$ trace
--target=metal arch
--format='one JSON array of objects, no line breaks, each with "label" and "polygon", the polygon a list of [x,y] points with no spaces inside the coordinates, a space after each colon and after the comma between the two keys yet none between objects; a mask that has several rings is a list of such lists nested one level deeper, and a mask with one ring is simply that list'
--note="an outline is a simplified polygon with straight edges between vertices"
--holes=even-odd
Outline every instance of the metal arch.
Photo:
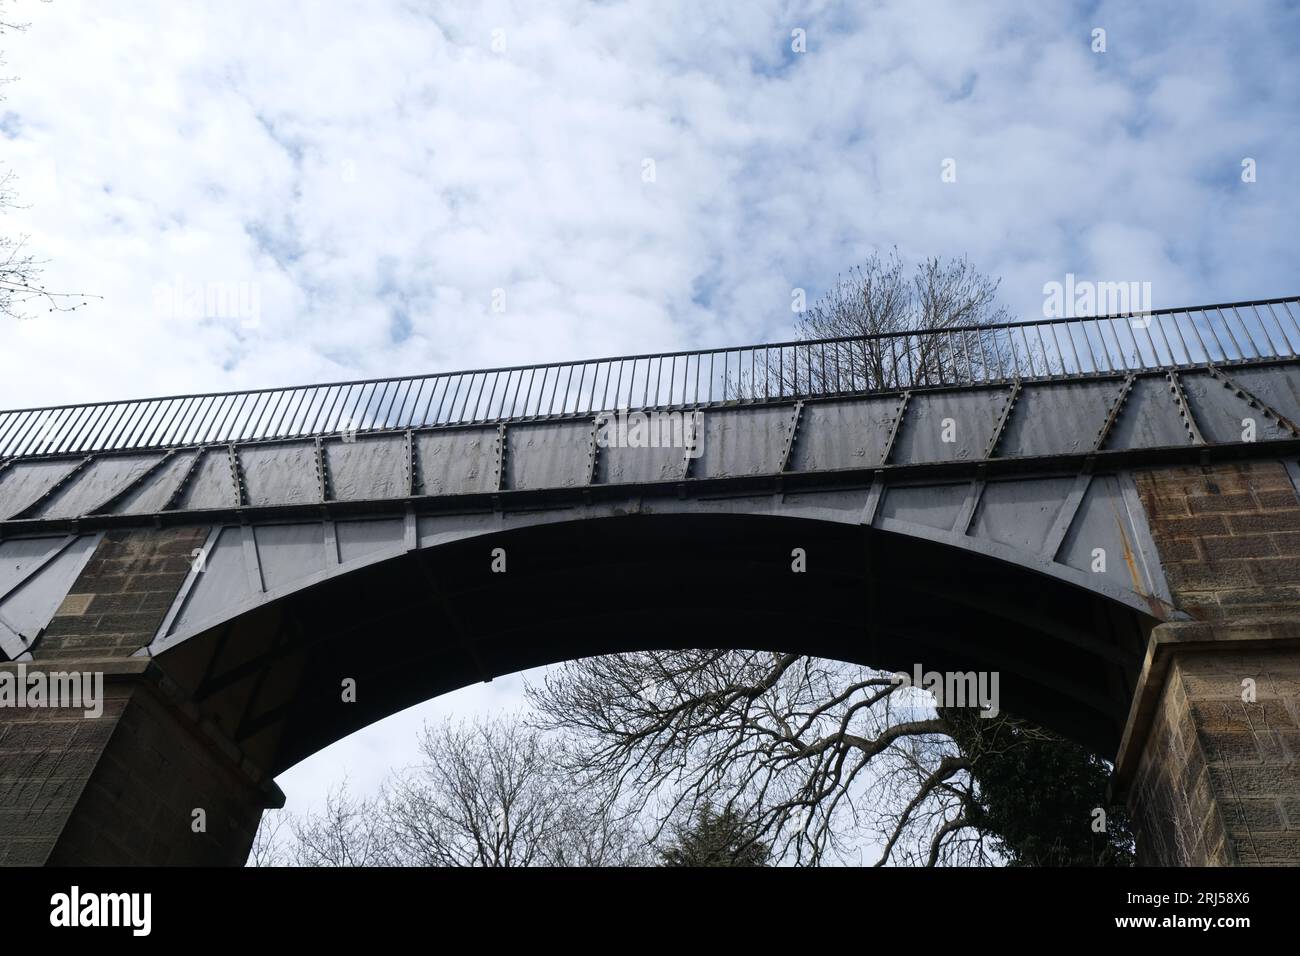
[{"label": "metal arch", "polygon": [[[140,455],[122,431],[113,432],[120,447],[89,453],[71,450],[65,441],[43,442],[54,453],[0,460],[0,496],[8,492],[19,519],[0,522],[0,534],[44,534],[151,522],[240,528],[248,608],[288,592],[267,582],[294,580],[293,588],[427,545],[425,524],[467,521],[465,535],[578,517],[601,517],[645,511],[711,513],[717,509],[842,521],[944,542],[1067,580],[1147,613],[1177,616],[1128,470],[1136,463],[1188,461],[1184,440],[1166,399],[1160,399],[1156,377],[1166,378],[1197,454],[1290,460],[1300,456],[1300,435],[1291,419],[1238,386],[1219,366],[1230,364],[1240,375],[1276,374],[1293,392],[1300,386],[1300,363],[1294,356],[1264,358],[1223,351],[1223,358],[1164,370],[1107,367],[1105,374],[1068,374],[1068,385],[1052,379],[1052,357],[1038,356],[1048,371],[1036,378],[918,387],[911,379],[877,392],[819,393],[812,378],[800,384],[800,398],[731,398],[718,416],[751,416],[691,471],[688,453],[682,475],[616,480],[600,475],[594,430],[599,412],[583,411],[584,394],[594,403],[600,369],[588,389],[585,374],[578,377],[580,392],[559,394],[562,366],[549,366],[539,396],[549,390],[548,410],[537,427],[565,436],[563,443],[511,441],[535,426],[516,425],[518,409],[493,420],[495,395],[506,393],[480,376],[469,383],[463,404],[453,395],[448,420],[400,428],[409,403],[372,383],[352,397],[350,389],[339,411],[379,417],[360,424],[375,455],[357,454],[337,458],[341,500],[333,500],[330,450],[322,434],[270,439],[260,424],[234,426],[241,438],[162,450],[160,458],[106,502],[87,504],[88,513],[57,518],[41,517],[51,500],[115,455]],[[1078,571],[1079,561],[1069,555],[1078,516],[1086,520],[1093,493],[1121,501],[1142,570],[1131,592]],[[899,440],[948,394],[979,392],[965,407],[980,406],[997,421],[964,460],[933,460]],[[1279,421],[1292,437],[1255,443],[1237,442],[1233,435],[1205,441],[1184,390],[1200,403],[1209,375],[1231,388],[1239,397]],[[1050,474],[1061,503],[1053,520],[1039,510],[1035,532],[1044,535],[1027,545],[1008,545],[988,529],[990,519],[1013,504],[994,490]],[[265,525],[320,524],[326,560],[307,578],[264,572],[258,529]],[[896,493],[927,485],[964,489],[960,502],[933,526],[899,517],[892,509]],[[345,521],[401,520],[390,552],[344,557]],[[291,462],[308,490],[283,499],[265,494],[255,480],[251,502],[242,464]],[[1170,429],[1155,435],[1126,436],[1105,448],[1118,423],[1127,430],[1124,407],[1140,378],[1143,401],[1155,400]],[[1039,407],[1066,418],[1082,435],[1073,446],[1042,440],[1036,445],[1020,433]],[[471,463],[473,481],[454,478],[426,493],[421,470],[439,450],[446,460],[482,448]],[[545,470],[545,481],[520,481],[532,454],[581,456],[575,468]],[[176,416],[185,439],[225,435],[193,409]],[[0,412],[0,434],[14,433],[24,442],[40,416]],[[162,509],[152,514],[112,514],[115,506],[142,489]],[[174,624],[196,582],[191,579],[152,647],[170,646]],[[400,478],[373,473],[358,481],[365,460],[400,463]],[[139,417],[144,406],[95,406],[97,415]],[[1286,388],[1254,384],[1295,417]],[[209,397],[215,414],[231,416],[231,401],[254,393]],[[286,391],[256,393],[267,405],[289,399]],[[1070,414],[1072,396],[1084,395],[1088,413]],[[628,387],[649,394],[648,378],[629,376]],[[197,481],[207,491],[198,499],[188,489]],[[319,500],[310,501],[313,463]],[[304,420],[290,422],[298,433],[310,432]],[[763,507],[737,503],[766,496]],[[222,508],[209,486],[220,483]],[[1104,412],[1105,421],[1091,442],[1089,437]],[[81,417],[61,410],[64,418],[80,423]]]},{"label": "metal arch", "polygon": [[1022,566],[1100,594],[1128,607],[1149,615],[1158,609],[1163,617],[1170,620],[1186,619],[1187,615],[1175,607],[1171,600],[1161,599],[1155,608],[1150,600],[1134,592],[1123,590],[1107,582],[1094,580],[1094,576],[1035,554],[1020,551],[1008,546],[947,530],[935,528],[890,518],[879,518],[874,526],[881,530],[924,539],[989,556],[1008,563]]},{"label": "metal arch", "polygon": [[[849,524],[924,539],[1024,567],[1093,592],[1139,612],[1177,620],[1184,616],[1174,606],[1151,553],[1149,536],[1143,537],[1140,510],[1132,517],[1145,569],[1146,594],[1128,590],[1100,577],[1054,559],[1060,544],[1046,545],[1037,550],[1014,547],[977,533],[969,519],[988,483],[966,491],[961,517],[940,527],[884,516],[879,505],[890,489],[926,486],[886,485],[882,478],[865,487],[820,493],[746,496],[735,498],[683,499],[668,495],[648,502],[639,495],[611,501],[575,502],[564,507],[521,512],[478,511],[456,515],[419,515],[409,510],[404,518],[355,519],[376,529],[386,528],[385,537],[374,539],[370,550],[342,557],[337,542],[339,522],[319,519],[305,524],[321,527],[327,559],[294,577],[274,543],[261,542],[252,525],[226,524],[213,529],[204,546],[210,557],[223,527],[231,530],[232,538],[220,540],[243,565],[239,578],[248,584],[239,594],[222,595],[198,617],[177,627],[179,616],[193,603],[194,589],[203,584],[203,576],[192,570],[146,652],[155,654],[238,615],[334,577],[406,554],[469,538],[560,522],[567,523],[637,514],[771,516]],[[1049,538],[1062,539],[1075,521],[1090,478],[1079,476]],[[266,585],[268,562],[279,569],[276,587]],[[1140,503],[1126,499],[1126,507],[1140,509]]]},{"label": "metal arch", "polygon": [[[1300,453],[1300,438],[1286,437],[1253,442],[1224,437],[1201,446],[1163,444],[1158,434],[1108,450],[1081,443],[1075,451],[1034,449],[1021,435],[1014,455],[933,460],[912,450],[899,454],[895,436],[911,422],[908,403],[898,400],[904,414],[885,411],[893,397],[847,397],[805,402],[793,450],[785,450],[794,410],[792,404],[771,457],[762,451],[762,429],[748,429],[746,439],[710,453],[715,466],[696,475],[612,477],[590,467],[592,422],[572,421],[550,425],[579,434],[584,467],[571,468],[554,457],[569,454],[550,442],[511,449],[507,426],[465,428],[444,432],[396,433],[368,437],[384,455],[355,457],[348,466],[352,487],[345,500],[333,500],[330,457],[322,439],[309,437],[245,448],[284,447],[286,462],[315,469],[316,494],[301,491],[313,483],[310,475],[282,485],[293,492],[262,490],[256,503],[227,491],[228,505],[215,503],[210,492],[196,508],[188,504],[188,490],[202,471],[232,488],[229,448],[204,447],[179,463],[180,452],[156,464],[106,504],[88,504],[83,514],[32,515],[31,494],[48,498],[48,487],[15,483],[10,502],[29,517],[0,521],[0,535],[47,533],[77,529],[235,520],[266,521],[402,511],[411,503],[420,511],[472,509],[488,499],[501,508],[554,507],[578,491],[583,500],[621,495],[634,486],[650,494],[708,495],[746,486],[770,491],[866,484],[883,475],[891,483],[919,478],[966,480],[1053,470],[1076,473],[1092,468],[1202,462],[1208,457],[1286,458]],[[487,479],[453,487],[415,488],[425,454],[443,453],[443,461],[468,454],[488,435],[494,435],[481,464]],[[528,463],[536,456],[555,479],[513,488],[504,459],[508,454]],[[108,505],[141,492],[158,503],[155,511],[117,512]],[[1102,443],[1120,418],[1129,382],[1124,383],[1096,439]],[[779,407],[755,405],[727,411],[727,415],[772,415]],[[1115,378],[1075,382],[1072,387],[1093,388],[1094,402]],[[414,474],[396,483],[383,480],[386,467],[399,464]],[[1277,370],[1292,387],[1300,387],[1300,362]],[[424,444],[423,437],[439,435],[437,446]],[[1023,394],[1053,386],[1025,385]],[[70,472],[77,460],[64,459]],[[0,480],[0,503],[7,486]],[[221,453],[225,463],[207,457]],[[78,488],[75,477],[65,487]]]},{"label": "metal arch", "polygon": [[441,609],[450,623],[458,644],[473,663],[484,683],[491,682],[493,678],[490,671],[482,657],[476,644],[470,636],[469,630],[440,585],[423,560],[417,556],[415,563],[420,575],[433,599],[433,603]]},{"label": "metal arch", "polygon": [[1049,618],[1031,607],[1014,602],[996,601],[992,595],[966,591],[958,595],[946,591],[933,581],[920,578],[906,582],[906,588],[932,596],[952,600],[971,608],[993,614],[1022,626],[1050,634],[1055,639],[1069,644],[1114,664],[1138,666],[1142,655],[1136,651],[1128,652],[1118,645],[1099,639],[1089,628]]},{"label": "metal arch", "polygon": [[[1066,675],[1050,672],[1005,650],[998,658],[998,669],[1015,673],[1040,686],[1049,688],[1064,696],[1088,705],[1098,712],[1109,715],[1114,719],[1122,721],[1127,709],[1125,704],[1099,696],[1080,687]],[[985,661],[991,665],[993,661],[981,646],[973,643],[961,642],[950,635],[940,634],[930,628],[908,632],[911,639],[939,650],[957,651]]]}]

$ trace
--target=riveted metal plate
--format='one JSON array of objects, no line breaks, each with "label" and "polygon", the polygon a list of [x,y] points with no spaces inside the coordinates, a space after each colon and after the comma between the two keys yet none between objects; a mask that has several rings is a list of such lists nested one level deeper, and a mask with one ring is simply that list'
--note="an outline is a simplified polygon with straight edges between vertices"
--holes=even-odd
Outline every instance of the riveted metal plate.
[{"label": "riveted metal plate", "polygon": [[1249,402],[1219,380],[1207,373],[1184,374],[1180,378],[1185,395],[1201,431],[1208,442],[1242,442],[1249,421],[1253,422],[1254,440],[1261,441],[1289,438],[1293,436],[1273,418],[1264,415],[1261,409],[1251,406]]},{"label": "riveted metal plate", "polygon": [[890,460],[890,464],[910,464],[983,458],[1010,393],[1009,387],[963,391],[912,394]]},{"label": "riveted metal plate", "polygon": [[333,498],[337,500],[366,500],[404,497],[406,485],[406,443],[403,435],[389,435],[376,437],[359,437],[354,441],[332,440],[324,445]]},{"label": "riveted metal plate", "polygon": [[248,503],[255,506],[260,505],[301,504],[319,501],[320,497],[315,467],[315,444],[311,441],[271,446],[242,446],[239,451]]},{"label": "riveted metal plate", "polygon": [[879,511],[880,518],[902,521],[943,530],[951,529],[961,508],[971,492],[971,482],[956,484],[890,487],[886,489]]},{"label": "riveted metal plate", "polygon": [[1192,444],[1192,438],[1179,414],[1177,403],[1171,393],[1168,380],[1163,376],[1137,378],[1103,446],[1105,450],[1183,446]]},{"label": "riveted metal plate", "polygon": [[1089,453],[1122,386],[1121,380],[1082,383],[1028,383],[1023,386],[995,453],[998,458]]},{"label": "riveted metal plate", "polygon": [[170,461],[114,506],[112,514],[151,514],[161,511],[176,491],[178,485],[184,478],[199,453],[195,449],[179,453]]},{"label": "riveted metal plate", "polygon": [[891,396],[858,400],[806,403],[803,409],[798,436],[792,448],[788,467],[789,471],[811,471],[876,467],[881,464],[892,423],[900,404],[899,397]]},{"label": "riveted metal plate", "polygon": [[161,454],[152,454],[102,457],[94,461],[55,495],[41,510],[40,516],[51,518],[80,516],[101,505],[129,486],[162,458]]},{"label": "riveted metal plate", "polygon": [[588,463],[593,433],[592,422],[581,420],[576,421],[511,425],[506,432],[507,444],[504,487],[510,489],[557,488],[587,485]]},{"label": "riveted metal plate", "polygon": [[1027,480],[991,481],[986,484],[970,532],[973,536],[1020,548],[1032,553],[1040,551],[1073,483],[1073,478]]},{"label": "riveted metal plate", "polygon": [[792,409],[786,406],[737,409],[708,409],[703,412],[703,439],[702,452],[691,468],[691,476],[713,478],[734,476],[778,473],[792,418]]},{"label": "riveted metal plate", "polygon": [[459,429],[449,431],[415,435],[415,452],[422,484],[422,493],[428,495],[448,495],[482,493],[496,490],[495,458],[498,434],[497,427],[487,428]]},{"label": "riveted metal plate", "polygon": [[71,472],[81,463],[82,458],[51,461],[39,461],[17,462],[0,475],[0,519],[13,517],[28,508],[58,482]]}]

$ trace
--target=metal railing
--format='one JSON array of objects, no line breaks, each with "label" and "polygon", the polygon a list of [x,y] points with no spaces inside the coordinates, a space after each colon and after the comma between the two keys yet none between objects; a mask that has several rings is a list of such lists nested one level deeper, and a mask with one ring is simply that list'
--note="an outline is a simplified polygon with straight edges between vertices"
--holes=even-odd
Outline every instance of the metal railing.
[{"label": "metal railing", "polygon": [[693,407],[1008,381],[1054,379],[1296,356],[1300,347],[1300,297],[1102,317],[1056,319],[759,345],[224,393],[197,394],[0,412],[0,458],[270,440],[341,433],[564,418],[620,409]]}]

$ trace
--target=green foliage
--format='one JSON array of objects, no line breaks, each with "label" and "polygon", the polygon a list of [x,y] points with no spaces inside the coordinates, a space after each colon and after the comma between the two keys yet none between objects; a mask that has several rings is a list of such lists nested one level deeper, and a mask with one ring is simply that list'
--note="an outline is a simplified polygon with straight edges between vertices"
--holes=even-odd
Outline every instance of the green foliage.
[{"label": "green foliage", "polygon": [[720,813],[705,805],[690,826],[677,830],[674,845],[660,851],[661,865],[668,867],[755,867],[768,865],[771,853],[770,846],[757,839],[754,828],[729,806]]},{"label": "green foliage", "polygon": [[[1106,795],[1110,766],[1086,748],[1015,718],[984,719],[968,708],[942,708],[939,714],[952,725],[952,736],[969,762],[977,788],[977,805],[966,809],[967,820],[991,838],[1010,866],[1132,866],[1134,861],[1134,841],[1125,807],[1108,805]],[[1097,833],[1098,807],[1105,811],[1105,830]]]}]

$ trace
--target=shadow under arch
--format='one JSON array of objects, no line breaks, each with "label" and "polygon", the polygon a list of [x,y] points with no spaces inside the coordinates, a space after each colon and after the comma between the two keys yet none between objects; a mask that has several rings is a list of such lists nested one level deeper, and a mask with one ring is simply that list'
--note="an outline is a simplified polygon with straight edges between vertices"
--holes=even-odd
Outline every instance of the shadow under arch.
[{"label": "shadow under arch", "polygon": [[[273,775],[372,722],[448,691],[523,669],[596,654],[692,647],[742,648],[797,652],[891,670],[998,671],[1001,710],[1030,718],[1108,756],[1117,748],[1153,618],[1097,593],[1001,560],[928,540],[866,527],[791,517],[714,514],[644,514],[551,523],[492,533],[403,554],[326,580],[251,610],[157,654],[166,675],[191,694],[200,710],[255,763]],[[792,571],[792,551],[800,547],[806,556],[806,572]],[[356,702],[343,701],[342,684],[348,677],[356,682]],[[505,551],[506,572],[493,572],[492,551]]]}]

